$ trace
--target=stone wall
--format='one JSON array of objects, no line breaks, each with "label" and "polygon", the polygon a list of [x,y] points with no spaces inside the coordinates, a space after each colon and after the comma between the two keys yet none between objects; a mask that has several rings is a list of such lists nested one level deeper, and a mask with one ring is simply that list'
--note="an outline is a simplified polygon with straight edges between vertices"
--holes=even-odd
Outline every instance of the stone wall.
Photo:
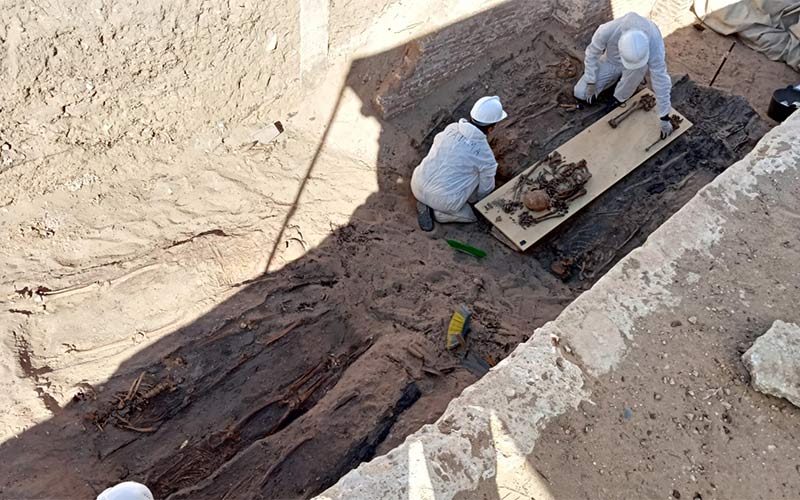
[{"label": "stone wall", "polygon": [[420,38],[411,41],[394,54],[388,74],[379,92],[375,103],[384,117],[390,117],[407,109],[453,75],[481,61],[490,49],[498,45],[510,42],[524,33],[529,32],[549,21],[552,11],[552,2],[537,0],[511,0],[488,2],[493,6]]},{"label": "stone wall", "polygon": [[[679,19],[685,19],[694,0],[572,0],[567,2],[556,2],[553,16],[567,26],[580,31],[591,31],[596,25],[621,16],[629,12],[635,12],[656,22],[663,31],[667,29]],[[686,25],[685,21],[681,25]]]}]

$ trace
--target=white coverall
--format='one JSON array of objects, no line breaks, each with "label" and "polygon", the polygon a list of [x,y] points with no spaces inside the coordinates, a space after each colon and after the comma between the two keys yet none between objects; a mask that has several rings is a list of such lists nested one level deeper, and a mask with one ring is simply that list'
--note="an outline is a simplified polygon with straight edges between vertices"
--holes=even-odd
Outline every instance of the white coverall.
[{"label": "white coverall", "polygon": [[[667,72],[665,48],[663,38],[659,29],[653,22],[635,13],[629,13],[620,18],[601,25],[594,34],[591,43],[585,51],[585,67],[583,75],[574,88],[574,94],[577,99],[587,100],[587,83],[595,82],[597,94],[608,88],[620,78],[615,90],[614,97],[622,103],[633,95],[649,69],[653,90],[656,96],[658,113],[660,117],[668,115],[671,108],[671,78]],[[649,37],[649,63],[636,71],[625,69],[619,54],[618,44],[622,33],[634,29],[640,30]]]},{"label": "white coverall", "polygon": [[436,135],[429,153],[415,169],[411,179],[411,189],[416,199],[433,209],[435,218],[439,223],[455,222],[474,223],[477,219],[468,202],[476,202],[494,191],[497,163],[485,134],[467,120],[462,119],[458,122],[448,125],[443,131]]}]

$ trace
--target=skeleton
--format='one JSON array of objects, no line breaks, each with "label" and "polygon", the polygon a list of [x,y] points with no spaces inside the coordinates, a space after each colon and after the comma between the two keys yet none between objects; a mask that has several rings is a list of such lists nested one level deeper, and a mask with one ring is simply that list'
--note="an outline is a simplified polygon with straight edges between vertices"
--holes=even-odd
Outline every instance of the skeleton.
[{"label": "skeleton", "polygon": [[[543,191],[549,196],[549,210],[541,216],[534,216],[528,211],[523,212],[519,218],[519,224],[525,228],[548,219],[564,216],[568,211],[568,203],[587,193],[585,185],[591,177],[585,160],[581,160],[576,163],[566,163],[558,152],[554,152],[544,161],[535,166],[528,174],[521,176],[515,188],[515,199],[517,200],[521,197],[523,188],[529,186],[531,191]],[[535,173],[535,178],[531,179]]]},{"label": "skeleton", "polygon": [[646,111],[650,111],[656,104],[655,96],[649,95],[644,95],[622,113],[615,117],[609,120],[609,123],[612,128],[617,128],[621,122],[626,119],[636,111],[640,109]]},{"label": "skeleton", "polygon": [[[673,131],[678,130],[683,120],[680,116],[673,114],[669,116],[669,120],[673,128]],[[648,152],[661,142],[664,138],[659,137],[656,141],[645,148],[645,152]]]}]

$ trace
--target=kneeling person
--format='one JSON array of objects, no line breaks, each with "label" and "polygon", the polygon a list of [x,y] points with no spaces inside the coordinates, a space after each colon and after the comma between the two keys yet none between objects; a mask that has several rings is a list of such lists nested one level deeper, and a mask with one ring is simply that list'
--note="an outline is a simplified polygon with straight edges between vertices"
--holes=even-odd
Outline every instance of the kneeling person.
[{"label": "kneeling person", "polygon": [[574,88],[574,96],[591,104],[598,94],[615,84],[614,97],[618,103],[624,102],[632,96],[649,71],[661,121],[661,138],[665,138],[674,131],[668,116],[671,109],[671,79],[667,71],[665,47],[662,35],[655,23],[635,13],[628,13],[620,18],[601,25],[593,35],[591,44],[586,48],[584,74]]},{"label": "kneeling person", "polygon": [[477,100],[471,111],[469,120],[463,119],[449,125],[435,137],[429,153],[415,169],[411,181],[411,189],[417,201],[418,218],[421,230],[432,231],[434,218],[441,223],[474,223],[477,218],[468,203],[475,203],[494,191],[497,163],[488,141],[488,135],[495,125],[507,117],[498,96],[487,96]]}]

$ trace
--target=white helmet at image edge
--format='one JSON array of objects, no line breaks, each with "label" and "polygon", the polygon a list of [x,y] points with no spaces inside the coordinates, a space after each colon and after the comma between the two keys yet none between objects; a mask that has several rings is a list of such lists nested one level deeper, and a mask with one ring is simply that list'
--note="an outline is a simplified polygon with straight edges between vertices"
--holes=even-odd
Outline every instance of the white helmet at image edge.
[{"label": "white helmet at image edge", "polygon": [[125,481],[105,490],[97,497],[97,500],[155,500],[149,489],[144,485],[133,481]]},{"label": "white helmet at image edge", "polygon": [[498,96],[486,96],[477,100],[473,106],[470,113],[471,118],[478,124],[486,126],[495,124],[505,119],[508,115],[503,109],[502,105]]},{"label": "white helmet at image edge", "polygon": [[647,64],[649,59],[649,40],[646,34],[638,30],[631,30],[622,34],[619,40],[618,48],[621,60],[624,67],[629,70],[635,70],[641,68]]}]

